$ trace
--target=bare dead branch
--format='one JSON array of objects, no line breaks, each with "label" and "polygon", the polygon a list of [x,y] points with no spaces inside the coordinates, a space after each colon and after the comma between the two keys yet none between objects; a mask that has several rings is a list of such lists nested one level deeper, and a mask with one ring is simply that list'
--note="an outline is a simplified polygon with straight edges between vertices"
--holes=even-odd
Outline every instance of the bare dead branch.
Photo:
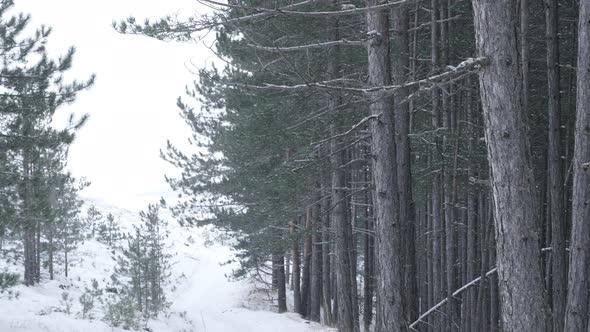
[{"label": "bare dead branch", "polygon": [[[415,329],[416,325],[433,312],[448,302],[449,298],[447,297],[418,317],[418,319],[408,326],[412,329]],[[452,293],[452,297],[455,297],[476,284],[480,281],[482,277],[481,276],[476,278],[470,282],[466,284]],[[485,277],[488,277],[497,272],[497,268],[493,268],[485,274]]]},{"label": "bare dead branch", "polygon": [[322,48],[336,46],[365,46],[367,40],[349,40],[343,39],[343,40],[324,42],[310,44],[306,45],[290,46],[282,47],[284,46],[275,46],[271,47],[252,44],[246,44],[249,46],[261,50],[272,52],[288,52],[305,50],[318,48]]}]

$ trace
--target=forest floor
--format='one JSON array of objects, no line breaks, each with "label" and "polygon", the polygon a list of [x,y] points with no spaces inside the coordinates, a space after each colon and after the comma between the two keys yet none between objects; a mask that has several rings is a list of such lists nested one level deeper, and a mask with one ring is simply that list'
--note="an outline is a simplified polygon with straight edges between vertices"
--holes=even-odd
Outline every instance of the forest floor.
[{"label": "forest floor", "polygon": [[[276,295],[265,291],[250,280],[230,281],[227,277],[237,265],[233,262],[234,254],[228,243],[233,240],[211,227],[182,227],[169,217],[168,222],[172,272],[167,299],[172,303],[169,309],[157,318],[143,323],[144,327],[153,332],[167,331],[182,332],[195,331],[218,332],[253,332],[328,331],[325,327],[304,320],[294,313],[276,314]],[[109,286],[115,263],[113,256],[116,252],[110,247],[93,239],[83,241],[71,252],[69,278],[64,277],[61,265],[55,279],[51,282],[46,274],[40,284],[33,287],[17,285],[0,293],[0,331],[11,331],[91,332],[124,331],[118,328],[113,328],[103,321],[106,310],[107,297],[112,295],[105,292],[95,303],[94,307],[89,313],[93,318],[82,318],[82,307],[79,298],[87,288],[91,289],[92,279],[97,279],[99,289],[105,290]],[[17,255],[18,248],[10,248],[10,242],[5,242],[0,261],[0,271],[12,271],[22,273],[22,255]],[[120,222],[121,228],[129,230],[134,223],[140,222],[137,213],[102,204],[94,204],[103,214],[112,213]],[[68,301],[62,298],[64,292],[68,294]]]}]

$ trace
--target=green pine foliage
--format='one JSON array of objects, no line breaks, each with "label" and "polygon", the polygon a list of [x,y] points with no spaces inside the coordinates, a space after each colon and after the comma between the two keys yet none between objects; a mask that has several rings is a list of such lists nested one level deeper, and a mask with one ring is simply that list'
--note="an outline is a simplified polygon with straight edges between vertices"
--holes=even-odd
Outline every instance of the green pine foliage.
[{"label": "green pine foliage", "polygon": [[122,234],[118,222],[113,215],[110,213],[106,215],[106,219],[102,219],[97,225],[97,239],[102,242],[109,246],[113,246],[116,242],[122,238]]},{"label": "green pine foliage", "polygon": [[16,285],[20,282],[20,276],[18,273],[4,272],[0,272],[0,292],[3,292],[8,288],[12,287]]},{"label": "green pine foliage", "polygon": [[12,0],[0,0],[0,60],[2,64],[0,71],[0,163],[0,236],[22,241],[24,245],[25,284],[31,285],[41,280],[41,263],[37,257],[46,258],[51,278],[53,274],[53,251],[58,250],[60,239],[66,251],[81,229],[71,226],[77,223],[76,216],[79,211],[79,201],[76,196],[81,185],[65,171],[68,147],[74,140],[76,131],[88,120],[86,115],[77,118],[72,115],[65,129],[57,129],[52,122],[53,116],[61,106],[73,102],[79,92],[91,86],[94,81],[94,75],[84,81],[67,81],[63,75],[71,68],[75,49],[70,47],[60,58],[52,59],[47,55],[46,48],[51,32],[50,28],[42,26],[30,33],[30,15],[10,13],[14,4]]},{"label": "green pine foliage", "polygon": [[[171,255],[167,252],[166,241],[168,234],[165,221],[158,216],[159,209],[157,205],[149,205],[147,212],[140,212],[142,222],[139,226],[135,225],[133,231],[126,235],[126,244],[122,249],[120,255],[116,257],[117,265],[112,276],[113,283],[123,289],[120,299],[114,303],[113,314],[130,314],[131,309],[130,305],[145,318],[154,318],[169,306],[166,296],[166,286],[170,280],[170,261]],[[108,318],[113,324],[120,323],[120,315]]]},{"label": "green pine foliage", "polygon": [[101,221],[103,217],[102,213],[93,205],[87,209],[86,214],[85,221],[85,225],[88,231],[87,238],[94,238],[99,230],[99,226]]},{"label": "green pine foliage", "polygon": [[141,325],[141,316],[134,299],[128,296],[124,296],[120,297],[111,297],[110,302],[107,303],[107,308],[104,320],[112,326],[121,327],[126,330],[138,330]]},{"label": "green pine foliage", "polygon": [[[325,150],[320,143],[331,135],[328,128],[333,116],[325,111],[331,93],[310,89],[251,89],[247,86],[288,85],[329,79],[326,69],[327,47],[283,54],[277,51],[261,50],[265,46],[284,46],[325,42],[330,34],[332,22],[324,18],[302,17],[296,18],[278,16],[258,21],[254,24],[217,27],[216,51],[227,60],[226,67],[219,69],[214,67],[200,70],[199,80],[187,94],[187,100],[194,99],[200,102],[201,108],[193,108],[191,102],[179,99],[178,103],[182,116],[193,132],[194,153],[187,153],[169,144],[165,159],[182,170],[182,177],[168,179],[170,186],[187,199],[173,210],[185,223],[197,223],[198,216],[208,216],[205,221],[237,234],[237,247],[241,268],[234,272],[236,277],[241,277],[261,267],[265,267],[272,253],[284,253],[289,245],[289,236],[285,230],[301,211],[299,207],[311,205],[314,201],[317,175],[329,166],[329,158],[319,152]],[[338,131],[346,131],[363,117],[366,107],[353,97],[346,99],[348,106],[338,111]],[[343,49],[342,60],[352,65],[342,69],[342,75],[354,77],[365,64],[363,48]],[[247,7],[267,5],[258,1],[246,1],[243,8],[232,8],[215,14],[229,19],[253,12]],[[362,16],[342,18],[343,30],[350,39],[362,38],[352,27],[362,22]],[[350,135],[344,138],[348,144],[361,140],[364,135]],[[331,5],[313,3],[313,10],[330,9]],[[149,34],[160,30],[148,29],[139,31]],[[125,29],[136,29],[136,25],[127,25]],[[171,36],[163,32],[159,36]],[[272,5],[281,6],[281,2]]]}]

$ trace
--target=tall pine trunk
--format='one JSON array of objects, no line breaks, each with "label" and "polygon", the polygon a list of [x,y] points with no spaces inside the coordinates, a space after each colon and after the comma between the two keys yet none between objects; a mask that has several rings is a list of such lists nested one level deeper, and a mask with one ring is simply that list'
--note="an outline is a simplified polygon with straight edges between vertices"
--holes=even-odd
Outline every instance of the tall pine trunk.
[{"label": "tall pine trunk", "polygon": [[312,257],[312,207],[307,207],[305,210],[305,227],[303,247],[303,267],[302,276],[301,299],[301,309],[300,313],[305,317],[309,317],[310,311],[310,305],[311,301],[310,296],[311,269]]},{"label": "tall pine trunk", "polygon": [[522,84],[519,74],[519,59],[515,33],[517,20],[514,0],[477,0],[473,2],[476,38],[479,56],[487,57],[489,62],[479,74],[488,157],[491,170],[491,181],[494,204],[494,215],[496,227],[498,280],[502,305],[501,312],[504,331],[546,331],[548,313],[541,268],[541,262],[538,233],[536,221],[540,214],[537,206],[533,173],[531,166],[522,105]]},{"label": "tall pine trunk", "polygon": [[[343,331],[355,331],[359,329],[355,326],[355,322],[358,327],[358,320],[355,316],[355,304],[352,292],[357,290],[351,283],[351,274],[353,269],[350,253],[351,249],[349,233],[347,229],[350,227],[346,211],[346,195],[345,191],[346,183],[346,175],[342,166],[344,163],[345,151],[342,151],[342,145],[339,139],[334,139],[332,143],[332,154],[331,158],[332,162],[332,226],[334,230],[335,242],[335,257],[336,267],[335,267],[337,286],[336,286],[338,305],[337,318],[338,328]],[[337,132],[333,123],[332,128],[332,137]]]},{"label": "tall pine trunk", "polygon": [[301,314],[301,304],[300,283],[301,279],[300,272],[300,265],[299,242],[299,232],[297,224],[298,217],[296,217],[291,224],[290,227],[292,241],[291,248],[291,254],[293,263],[292,272],[292,282],[294,294],[294,311]]},{"label": "tall pine trunk", "polygon": [[275,267],[276,274],[278,297],[277,304],[278,302],[278,312],[282,313],[287,311],[286,296],[286,290],[285,267],[285,257],[281,255],[273,255],[272,260],[274,269]]},{"label": "tall pine trunk", "polygon": [[572,198],[573,202],[572,213],[572,224],[568,294],[566,311],[565,326],[565,331],[585,331],[589,328],[588,319],[589,311],[588,300],[589,296],[590,258],[590,193],[590,67],[590,1],[580,1],[578,29],[577,89],[576,104],[576,114],[575,143],[573,161],[573,187]]},{"label": "tall pine trunk", "polygon": [[330,219],[331,203],[330,196],[326,194],[329,192],[331,179],[322,172],[321,186],[322,184],[322,196],[326,195],[328,197],[322,200],[322,214],[321,237],[322,247],[321,251],[322,257],[322,278],[321,276],[322,284],[322,303],[324,322],[325,325],[332,325],[334,321],[332,314],[332,298],[331,285],[332,281],[331,274],[330,243],[331,239],[330,234]]},{"label": "tall pine trunk", "polygon": [[564,322],[566,293],[566,268],[564,192],[561,145],[561,124],[559,52],[558,26],[559,22],[558,15],[558,0],[545,0],[545,10],[547,53],[548,99],[548,114],[549,124],[547,160],[548,170],[548,213],[551,229],[551,277],[552,283],[551,287],[553,331],[562,331]]},{"label": "tall pine trunk", "polygon": [[[442,225],[443,221],[441,212],[442,208],[441,204],[442,188],[442,164],[440,157],[442,149],[438,130],[441,125],[440,102],[439,89],[435,86],[431,89],[432,109],[432,113],[431,117],[432,127],[434,133],[435,149],[430,156],[430,167],[435,170],[432,176],[431,199],[432,250],[432,259],[433,305],[438,302],[443,293],[443,289],[441,280],[443,267],[442,260]],[[431,73],[434,74],[438,71],[439,61],[439,24],[437,23],[438,17],[438,0],[431,0]],[[433,331],[439,331],[442,326],[440,319],[440,315],[436,314],[432,319]]]},{"label": "tall pine trunk", "polygon": [[[366,191],[364,192],[365,214],[364,213],[365,219],[366,231],[364,235],[364,292],[363,290],[364,298],[364,313],[363,318],[365,331],[369,331],[373,317],[374,276],[374,237],[372,233],[374,229],[372,220],[373,216],[371,212],[371,197],[370,192]],[[369,183],[371,179],[369,171],[367,169],[364,173],[365,182]]]},{"label": "tall pine trunk", "polygon": [[[403,228],[399,218],[399,202],[397,198],[397,178],[393,114],[391,107],[392,103],[390,96],[377,93],[370,96],[370,116],[374,117],[370,122],[372,165],[375,194],[374,199],[375,215],[376,258],[377,263],[376,288],[377,300],[376,309],[376,322],[375,331],[392,332],[403,331],[407,329],[402,300],[401,233]],[[383,86],[391,83],[389,44],[389,17],[387,9],[370,9],[367,13],[367,29],[374,35],[368,45],[368,81],[370,86]],[[366,7],[377,6],[380,2],[376,0],[366,0]]]},{"label": "tall pine trunk", "polygon": [[311,270],[310,293],[310,320],[318,322],[320,321],[320,310],[322,295],[322,291],[321,287],[322,283],[322,252],[321,235],[322,213],[321,206],[319,202],[321,199],[321,185],[317,185],[315,199],[313,216],[314,220],[312,230],[312,237],[313,241]]},{"label": "tall pine trunk", "polygon": [[[397,166],[397,177],[399,192],[399,218],[402,228],[403,235],[402,239],[403,251],[403,276],[404,306],[406,310],[406,319],[412,322],[418,315],[418,298],[415,247],[415,222],[412,189],[412,182],[410,158],[410,142],[409,138],[410,128],[410,111],[407,99],[408,95],[408,88],[403,88],[396,91],[394,95],[395,129],[395,134]],[[409,18],[407,5],[401,5],[393,8],[391,12],[392,18],[392,36],[391,40],[392,46],[392,80],[394,84],[402,84],[407,80],[409,64],[409,45],[408,32]]]}]

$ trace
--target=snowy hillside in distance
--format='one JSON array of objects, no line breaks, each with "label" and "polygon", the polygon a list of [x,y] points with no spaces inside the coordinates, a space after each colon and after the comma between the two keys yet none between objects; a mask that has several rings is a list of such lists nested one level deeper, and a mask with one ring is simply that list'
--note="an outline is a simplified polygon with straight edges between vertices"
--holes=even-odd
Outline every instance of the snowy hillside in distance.
[{"label": "snowy hillside in distance", "polygon": [[[184,228],[167,216],[167,211],[161,211],[160,216],[168,221],[170,252],[172,256],[172,280],[167,296],[172,306],[156,320],[150,320],[147,324],[148,329],[153,332],[166,331],[248,332],[301,331],[328,331],[318,324],[307,322],[294,313],[278,314],[274,312],[276,304],[270,300],[271,296],[265,292],[256,291],[256,286],[246,280],[234,282],[226,279],[235,265],[219,265],[233,257],[230,247],[214,240],[224,237],[212,227]],[[103,322],[104,306],[98,303],[90,313],[95,319],[82,319],[79,298],[87,288],[91,288],[92,279],[97,279],[100,290],[108,287],[115,263],[112,257],[114,250],[92,238],[83,242],[71,253],[69,278],[64,277],[61,265],[54,281],[49,281],[48,275],[44,275],[40,284],[33,287],[18,285],[0,294],[0,331],[48,331],[55,332],[94,331],[123,331],[123,329],[113,328]],[[104,215],[112,213],[120,223],[122,229],[129,229],[140,220],[137,212],[117,208],[100,202],[91,202]],[[0,271],[12,271],[22,273],[22,263],[14,264],[8,257],[14,257],[10,250],[0,262]],[[66,302],[61,297],[66,291],[71,301],[70,314],[66,313]],[[10,243],[5,241],[5,248],[10,248]]]}]

